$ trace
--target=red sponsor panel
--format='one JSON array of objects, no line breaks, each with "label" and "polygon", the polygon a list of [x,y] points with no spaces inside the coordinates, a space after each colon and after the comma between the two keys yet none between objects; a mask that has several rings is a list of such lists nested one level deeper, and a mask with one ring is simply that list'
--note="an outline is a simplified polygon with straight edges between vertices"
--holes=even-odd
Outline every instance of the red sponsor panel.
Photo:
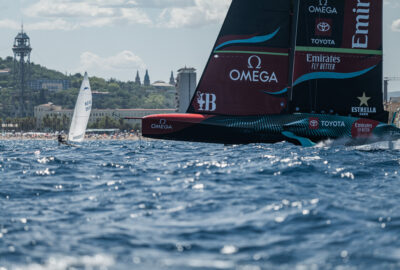
[{"label": "red sponsor panel", "polygon": [[169,114],[165,115],[153,115],[143,118],[142,123],[142,129],[143,134],[150,135],[164,134],[168,134],[180,131],[184,129],[200,123],[205,120],[212,117],[211,115],[191,114]]},{"label": "red sponsor panel", "polygon": [[[295,81],[305,74],[326,72],[327,73],[337,73],[341,74],[343,73],[347,74],[365,71],[381,63],[381,56],[377,55],[373,56],[367,55],[354,55],[339,53],[315,52],[305,52],[297,51],[295,55],[295,66],[294,81]],[[340,76],[334,77],[336,76],[325,77],[322,73],[319,79],[328,78],[340,78]],[[357,77],[355,73],[353,77]]]},{"label": "red sponsor panel", "polygon": [[372,120],[368,119],[359,119],[353,124],[351,132],[353,138],[367,138],[371,136],[373,132],[373,131],[379,124],[379,122],[377,121]]},{"label": "red sponsor panel", "polygon": [[361,49],[378,50],[382,49],[382,24],[383,0],[345,0],[344,24],[345,26],[343,30],[343,42],[342,47],[345,48]]},{"label": "red sponsor panel", "polygon": [[266,49],[263,51],[255,51],[255,47],[230,47],[228,51],[216,54],[212,56],[203,76],[191,105],[195,113],[205,113],[229,115],[252,115],[279,114],[287,107],[287,99],[282,95],[273,95],[283,90],[288,86],[288,75],[289,63],[288,50]]},{"label": "red sponsor panel", "polygon": [[309,129],[314,130],[318,130],[319,128],[319,118],[309,118]]}]

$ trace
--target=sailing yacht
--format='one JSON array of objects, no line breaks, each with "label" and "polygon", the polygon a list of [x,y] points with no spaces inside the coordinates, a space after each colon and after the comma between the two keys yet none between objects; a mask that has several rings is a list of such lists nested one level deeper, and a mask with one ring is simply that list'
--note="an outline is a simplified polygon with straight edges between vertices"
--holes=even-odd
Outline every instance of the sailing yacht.
[{"label": "sailing yacht", "polygon": [[383,0],[233,0],[190,105],[186,114],[152,115],[142,119],[143,136],[151,138],[216,143],[273,143],[286,141],[305,146],[310,146],[317,142],[329,139],[347,138],[362,142],[400,138],[400,130],[388,123],[388,113],[384,111],[382,82],[383,72],[382,18],[383,10]]},{"label": "sailing yacht", "polygon": [[74,111],[73,117],[72,119],[68,137],[68,141],[73,142],[81,142],[84,140],[87,126],[89,119],[91,111],[92,105],[92,94],[89,80],[87,72],[85,72],[84,78],[80,89]]}]

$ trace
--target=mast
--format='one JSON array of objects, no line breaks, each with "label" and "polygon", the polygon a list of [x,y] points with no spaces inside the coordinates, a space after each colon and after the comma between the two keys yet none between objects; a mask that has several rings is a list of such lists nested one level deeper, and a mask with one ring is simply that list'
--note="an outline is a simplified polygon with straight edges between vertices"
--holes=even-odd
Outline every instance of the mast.
[{"label": "mast", "polygon": [[[292,102],[293,98],[293,77],[295,65],[295,60],[296,42],[297,40],[298,26],[299,10],[300,0],[291,0],[292,25],[291,32],[290,52],[289,73],[288,90],[289,88],[289,96],[288,103]],[[288,108],[290,107],[289,105]]]}]

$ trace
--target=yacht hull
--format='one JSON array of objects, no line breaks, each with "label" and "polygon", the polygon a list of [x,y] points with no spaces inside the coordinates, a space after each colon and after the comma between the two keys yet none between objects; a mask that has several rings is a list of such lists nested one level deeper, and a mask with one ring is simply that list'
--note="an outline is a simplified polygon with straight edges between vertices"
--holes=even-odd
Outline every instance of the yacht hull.
[{"label": "yacht hull", "polygon": [[338,139],[343,138],[348,139],[353,143],[366,143],[385,140],[393,140],[400,139],[400,130],[394,126],[386,124],[373,120],[361,118],[347,117],[333,115],[303,114],[270,115],[266,116],[231,116],[192,114],[172,114],[170,115],[154,115],[146,117],[142,119],[142,133],[144,137],[159,139],[185,141],[230,144],[267,143],[275,143],[283,141],[288,141],[297,145],[311,146],[315,143],[330,139]]}]

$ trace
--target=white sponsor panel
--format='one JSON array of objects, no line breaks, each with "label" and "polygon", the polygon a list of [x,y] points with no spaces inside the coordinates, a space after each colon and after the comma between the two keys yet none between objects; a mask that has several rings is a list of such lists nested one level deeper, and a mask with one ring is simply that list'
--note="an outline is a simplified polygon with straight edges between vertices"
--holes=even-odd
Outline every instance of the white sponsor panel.
[{"label": "white sponsor panel", "polygon": [[229,76],[232,81],[249,82],[275,83],[279,83],[278,79],[275,72],[270,72],[262,69],[262,61],[260,57],[256,55],[251,55],[248,60],[248,67],[247,65],[248,70],[244,70],[234,69],[230,71]]},{"label": "white sponsor panel", "polygon": [[312,70],[325,71],[334,71],[336,68],[336,64],[342,63],[341,62],[341,57],[337,56],[320,54],[316,54],[308,53],[306,56],[308,64],[309,63],[311,63],[311,68]]},{"label": "white sponsor panel", "polygon": [[357,113],[361,116],[368,116],[370,114],[375,114],[377,113],[377,109],[374,107],[352,107],[352,113]]},{"label": "white sponsor panel", "polygon": [[162,119],[158,122],[160,123],[152,124],[151,127],[153,129],[165,130],[169,130],[173,129],[171,125],[167,123],[167,120],[166,119]]},{"label": "white sponsor panel", "polygon": [[313,119],[309,121],[309,123],[310,127],[315,128],[317,128],[319,125],[319,121],[315,119]]},{"label": "white sponsor panel", "polygon": [[203,111],[212,112],[216,110],[217,108],[217,103],[216,105],[217,97],[215,94],[207,93],[203,93],[199,92],[197,98],[197,102],[199,106],[199,111]]},{"label": "white sponsor panel", "polygon": [[323,32],[327,32],[331,30],[331,25],[329,23],[325,22],[321,22],[317,24],[317,27],[319,31]]},{"label": "white sponsor panel", "polygon": [[359,133],[371,133],[374,127],[372,124],[368,123],[355,123],[355,127]]},{"label": "white sponsor panel", "polygon": [[371,5],[370,1],[365,0],[361,1],[357,1],[357,5],[353,10],[353,12],[356,16],[355,21],[355,33],[352,38],[352,48],[359,48],[364,49],[368,48],[369,20],[370,22],[370,5]]},{"label": "white sponsor panel", "polygon": [[364,92],[362,96],[361,97],[357,97],[360,101],[360,106],[358,107],[352,107],[352,113],[357,113],[361,116],[369,116],[369,114],[376,114],[377,112],[377,111],[376,107],[371,107],[368,105],[368,101],[372,98],[370,97],[368,97],[365,92]]},{"label": "white sponsor panel", "polygon": [[317,0],[317,1],[316,5],[310,5],[308,8],[309,13],[316,14],[338,14],[336,7],[329,5],[329,1],[327,0]]},{"label": "white sponsor panel", "polygon": [[324,127],[346,127],[345,123],[342,121],[321,121],[321,126]]},{"label": "white sponsor panel", "polygon": [[311,41],[313,45],[330,45],[335,46],[336,44],[336,42],[334,40],[330,39],[313,38],[312,39],[311,37]]}]

